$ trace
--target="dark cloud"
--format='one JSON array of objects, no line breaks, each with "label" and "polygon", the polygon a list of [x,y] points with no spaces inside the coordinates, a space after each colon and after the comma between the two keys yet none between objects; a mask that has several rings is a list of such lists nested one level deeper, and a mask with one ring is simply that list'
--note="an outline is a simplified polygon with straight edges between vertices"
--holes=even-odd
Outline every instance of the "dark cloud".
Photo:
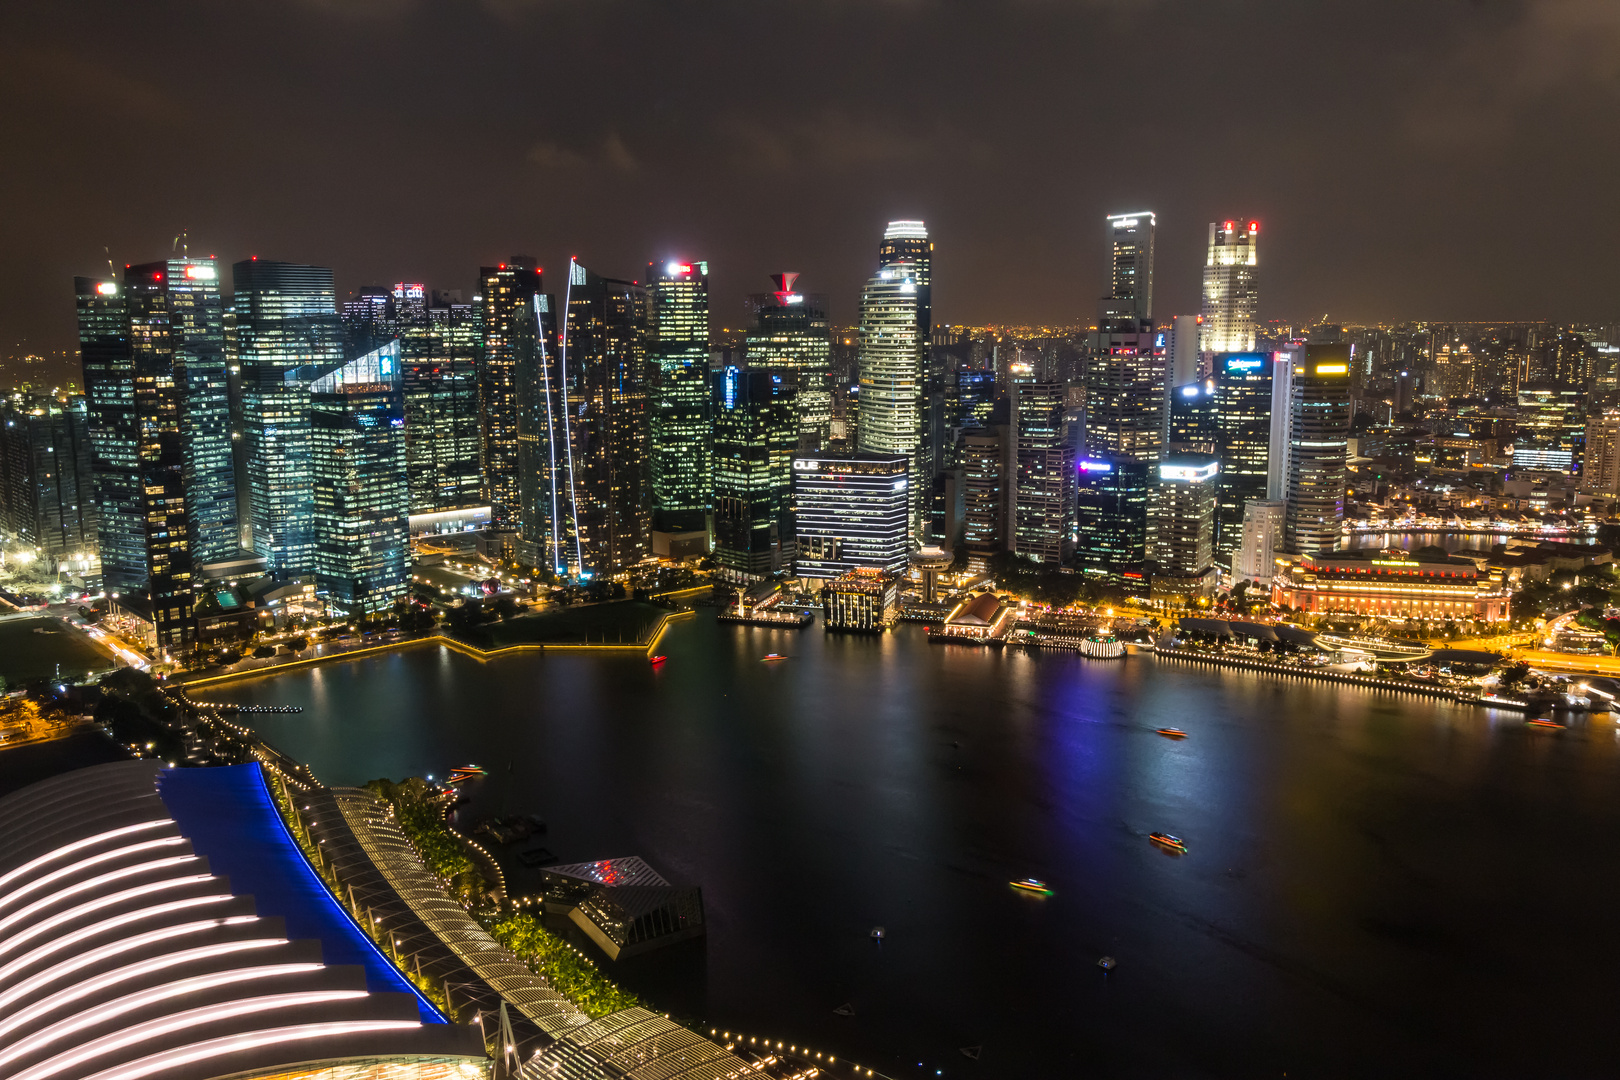
[{"label": "dark cloud", "polygon": [[767,272],[795,268],[849,320],[884,220],[922,216],[937,237],[937,316],[954,322],[1088,320],[1102,283],[1101,220],[1108,211],[1149,207],[1159,212],[1158,314],[1195,309],[1206,222],[1231,215],[1263,220],[1262,308],[1267,317],[1612,317],[1620,222],[1610,191],[1620,160],[1612,135],[1620,102],[1620,3],[1604,0],[811,0],[785,6],[740,0],[304,0],[212,4],[103,2],[7,6],[0,15],[0,142],[8,153],[0,177],[0,345],[71,346],[70,276],[103,266],[105,245],[120,263],[159,256],[182,227],[198,247],[232,260],[251,254],[333,264],[343,288],[409,277],[468,290],[478,265],[523,250],[554,267],[574,253],[602,272],[636,277],[648,261],[673,254],[711,260],[717,324],[734,324]]}]

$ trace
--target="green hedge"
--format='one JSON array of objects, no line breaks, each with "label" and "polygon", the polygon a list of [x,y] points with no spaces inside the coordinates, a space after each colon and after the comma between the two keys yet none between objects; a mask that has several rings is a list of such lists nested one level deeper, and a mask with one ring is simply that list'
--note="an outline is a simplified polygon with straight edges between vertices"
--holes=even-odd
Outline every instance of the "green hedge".
[{"label": "green hedge", "polygon": [[638,998],[607,979],[596,966],[579,954],[567,941],[545,929],[531,914],[516,914],[490,926],[490,933],[496,940],[529,963],[531,969],[548,980],[553,987],[592,1019],[642,1004]]}]

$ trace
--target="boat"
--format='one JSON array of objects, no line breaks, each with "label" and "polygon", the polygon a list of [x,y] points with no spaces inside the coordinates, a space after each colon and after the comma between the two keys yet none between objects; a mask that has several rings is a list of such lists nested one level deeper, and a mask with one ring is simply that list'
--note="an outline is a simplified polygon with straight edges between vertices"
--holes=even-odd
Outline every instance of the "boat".
[{"label": "boat", "polygon": [[1174,739],[1183,739],[1187,737],[1187,733],[1181,729],[1173,727],[1157,728],[1156,733],[1167,738]]},{"label": "boat", "polygon": [[1031,878],[1028,878],[1009,882],[1010,887],[1044,896],[1051,896],[1053,891],[1047,884],[1039,880]]},{"label": "boat", "polygon": [[487,775],[487,770],[476,765],[453,767],[445,783],[453,785],[479,776]]},{"label": "boat", "polygon": [[1534,727],[1559,730],[1564,730],[1567,726],[1549,718],[1541,717],[1527,719],[1527,724]]},{"label": "boat", "polygon": [[1167,833],[1159,832],[1149,833],[1149,840],[1168,850],[1172,850],[1179,854],[1185,854],[1187,850],[1186,844],[1180,838]]},{"label": "boat", "polygon": [[869,935],[872,940],[881,942],[885,937],[885,928],[882,926],[874,926],[871,930]]},{"label": "boat", "polygon": [[1097,966],[1106,972],[1110,971],[1116,966],[1117,962],[1112,956],[1102,956],[1097,962]]},{"label": "boat", "polygon": [[971,1060],[979,1060],[982,1052],[982,1044],[973,1046],[959,1048],[959,1052],[965,1057]]},{"label": "boat", "polygon": [[787,656],[783,654],[771,653],[766,655],[762,658],[762,662],[769,662],[783,660],[787,659]]},{"label": "boat", "polygon": [[667,656],[661,654],[649,657],[649,663],[654,666],[658,666],[663,664],[667,660]]}]

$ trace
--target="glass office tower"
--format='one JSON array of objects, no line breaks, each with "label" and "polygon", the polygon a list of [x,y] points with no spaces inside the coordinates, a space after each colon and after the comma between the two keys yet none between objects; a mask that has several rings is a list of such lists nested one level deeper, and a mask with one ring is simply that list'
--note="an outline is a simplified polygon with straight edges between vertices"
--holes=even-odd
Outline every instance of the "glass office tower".
[{"label": "glass office tower", "polygon": [[483,369],[481,373],[484,488],[495,522],[505,525],[517,525],[521,506],[518,430],[519,390],[517,367],[520,360],[514,324],[531,316],[535,296],[542,294],[542,273],[533,258],[517,255],[507,263],[481,268],[479,302],[484,341]]},{"label": "glass office tower", "polygon": [[79,343],[85,383],[88,433],[91,445],[94,497],[98,512],[98,542],[104,587],[113,594],[140,588],[146,578],[144,506],[139,473],[133,363],[129,345],[129,329],[122,288],[116,280],[78,276],[75,283]]},{"label": "glass office tower", "polygon": [[478,378],[483,348],[482,329],[473,305],[452,304],[429,308],[425,321],[400,326],[401,378],[404,405],[407,471],[411,515],[478,506],[482,497],[482,483]]},{"label": "glass office tower", "polygon": [[633,282],[603,278],[571,260],[564,334],[559,344],[560,374],[567,387],[574,491],[583,576],[597,577],[618,572],[640,562],[649,549],[652,510],[648,379],[650,319],[647,289]]},{"label": "glass office tower", "polygon": [[880,246],[879,268],[863,290],[860,311],[859,389],[860,408],[858,447],[864,454],[904,455],[909,464],[908,542],[917,547],[926,542],[928,505],[934,470],[929,439],[931,304],[931,244],[922,221],[891,221]]},{"label": "glass office tower", "polygon": [[651,311],[652,397],[650,424],[652,507],[652,529],[666,533],[689,533],[707,530],[711,478],[709,439],[710,420],[708,263],[672,261],[648,265],[647,288]]},{"label": "glass office tower", "polygon": [[1010,396],[1015,455],[1013,523],[1013,551],[1037,561],[1055,565],[1062,563],[1069,551],[1072,539],[1075,492],[1075,454],[1066,439],[1063,419],[1066,389],[1062,383],[1035,383],[1016,386]]},{"label": "glass office tower", "polygon": [[730,366],[712,374],[715,563],[727,577],[740,581],[756,580],[792,568],[794,555],[792,460],[799,436],[793,372]]},{"label": "glass office tower", "polygon": [[1309,554],[1336,547],[1340,539],[1348,475],[1347,452],[1352,407],[1349,344],[1308,345],[1303,360],[1293,373],[1289,446],[1286,541],[1290,553]]},{"label": "glass office tower", "polygon": [[1169,349],[1166,335],[1156,331],[1152,322],[1154,214],[1148,211],[1108,216],[1110,294],[1099,301],[1098,329],[1088,335],[1080,369],[1086,392],[1084,452],[1095,458],[1126,456],[1147,462],[1159,459],[1167,432],[1169,377]]},{"label": "glass office tower", "polygon": [[748,366],[793,371],[797,388],[794,409],[797,419],[799,449],[820,451],[828,445],[832,418],[832,381],[830,335],[827,297],[822,294],[808,294],[795,290],[797,273],[786,272],[770,276],[775,288],[772,292],[749,295],[752,322],[745,341]]},{"label": "glass office tower", "polygon": [[343,336],[336,309],[332,271],[328,268],[253,259],[233,265],[234,295],[232,305],[241,386],[245,461],[252,551],[266,559],[270,573],[286,579],[315,571],[312,482],[309,446],[309,383],[340,366],[343,359]]},{"label": "glass office tower", "polygon": [[181,424],[183,468],[193,562],[199,566],[232,558],[240,551],[234,453],[224,335],[224,321],[216,258],[172,258],[164,262],[177,381],[182,391]]},{"label": "glass office tower", "polygon": [[84,570],[98,547],[95,478],[85,398],[77,396],[65,400],[47,396],[15,395],[0,407],[0,526],[14,538],[38,547],[40,556],[52,570]]},{"label": "glass office tower", "polygon": [[1204,353],[1249,352],[1255,348],[1258,304],[1256,283],[1258,222],[1227,221],[1210,224],[1204,276],[1200,351]]},{"label": "glass office tower", "polygon": [[1266,500],[1270,465],[1274,360],[1270,353],[1228,353],[1215,356],[1215,419],[1219,434],[1217,450],[1222,459],[1218,481],[1215,542],[1216,562],[1227,565],[1241,540],[1246,503]]},{"label": "glass office tower", "polygon": [[1086,458],[1079,461],[1077,475],[1076,526],[1077,537],[1076,560],[1082,573],[1124,588],[1130,595],[1145,595],[1144,563],[1146,559],[1147,519],[1156,466],[1125,455],[1108,458]]},{"label": "glass office tower", "polygon": [[192,613],[193,560],[185,479],[185,444],[182,433],[185,373],[180,367],[180,341],[182,334],[169,291],[167,265],[161,262],[128,267],[125,272],[124,299],[128,321],[137,432],[137,461],[143,499],[147,585],[156,640],[161,648],[188,647],[196,638]]},{"label": "glass office tower", "polygon": [[582,552],[575,514],[575,486],[568,409],[568,389],[561,361],[552,297],[545,293],[534,295],[527,316],[512,319],[512,329],[517,365],[521,532],[526,545],[525,557],[561,579],[579,575]]},{"label": "glass office tower", "polygon": [[910,459],[903,455],[821,455],[796,455],[792,462],[795,513],[796,574],[805,578],[835,578],[858,568],[871,568],[895,574],[904,573],[908,564],[907,529],[910,510],[909,479]]},{"label": "glass office tower", "polygon": [[386,613],[407,594],[409,583],[408,501],[405,428],[398,341],[393,341],[349,362],[310,383],[309,446],[311,466],[315,574],[319,586],[335,606],[355,618]]}]

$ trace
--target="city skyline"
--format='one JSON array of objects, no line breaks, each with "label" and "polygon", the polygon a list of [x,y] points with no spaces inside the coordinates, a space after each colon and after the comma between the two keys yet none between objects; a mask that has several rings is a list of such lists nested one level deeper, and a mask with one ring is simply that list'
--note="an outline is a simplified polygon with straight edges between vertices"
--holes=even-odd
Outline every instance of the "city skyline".
[{"label": "city skyline", "polygon": [[[1569,92],[1613,81],[1591,58],[1617,31],[1598,6],[1545,0],[1518,5],[1416,5],[1382,2],[1296,15],[1271,1],[1228,12],[1164,3],[1081,5],[1074,10],[999,4],[935,27],[928,2],[849,11],[790,36],[766,63],[705,17],[657,13],[644,28],[617,11],[553,13],[539,6],[469,7],[456,22],[412,2],[289,6],[244,33],[238,14],[221,9],[162,29],[121,12],[15,11],[4,23],[13,58],[3,79],[19,107],[0,126],[23,168],[0,180],[0,193],[22,210],[0,227],[11,261],[0,270],[0,346],[43,353],[72,348],[72,324],[36,282],[100,269],[164,255],[176,234],[227,263],[252,255],[337,267],[339,293],[401,277],[465,289],[477,264],[523,249],[555,268],[570,254],[627,277],[652,257],[708,258],[719,326],[742,325],[740,299],[763,275],[790,264],[831,294],[835,323],[851,322],[874,221],[921,217],[957,256],[938,281],[939,321],[1032,323],[1083,320],[1105,286],[1095,259],[1082,257],[1101,214],[1151,205],[1158,215],[1156,310],[1196,312],[1204,226],[1234,213],[1266,223],[1268,264],[1293,268],[1268,286],[1267,312],[1348,320],[1606,318],[1620,221],[1596,184],[1607,149],[1585,170],[1548,170],[1531,154],[1492,156],[1490,147],[1590,129],[1601,96]],[[1134,120],[1161,164],[1116,178],[1090,178],[1085,150],[1103,139],[1106,97],[1060,75],[1126,41],[1151,41],[1167,79],[1134,104]],[[904,95],[877,95],[860,60],[918,36],[940,78]],[[651,44],[739,65],[714,98],[672,79],[647,88]],[[398,160],[388,184],[349,191],[332,180],[360,166],[353,121],[363,108],[368,126]],[[187,184],[167,187],[146,179],[146,168],[183,129],[193,157]],[[587,77],[563,43],[570,36],[617,38],[624,48]],[[217,100],[193,93],[199,64],[258,73]],[[848,57],[849,85],[824,96],[803,94],[827,51]],[[1289,95],[1270,92],[1301,41],[1330,39]],[[1202,46],[1214,37],[1244,42],[1255,62],[1234,75]],[[1582,213],[1578,233],[1533,226],[1549,205]],[[1029,268],[1029,284],[1013,286],[995,268],[1014,262]],[[128,182],[108,188],[98,180],[113,159]],[[1056,134],[1031,124],[1049,114],[1071,118]],[[1505,228],[1523,236],[1511,254],[1496,239]],[[1226,140],[1232,117],[1252,136]],[[105,123],[73,123],[90,106]],[[1412,257],[1388,258],[1395,238]]]}]

